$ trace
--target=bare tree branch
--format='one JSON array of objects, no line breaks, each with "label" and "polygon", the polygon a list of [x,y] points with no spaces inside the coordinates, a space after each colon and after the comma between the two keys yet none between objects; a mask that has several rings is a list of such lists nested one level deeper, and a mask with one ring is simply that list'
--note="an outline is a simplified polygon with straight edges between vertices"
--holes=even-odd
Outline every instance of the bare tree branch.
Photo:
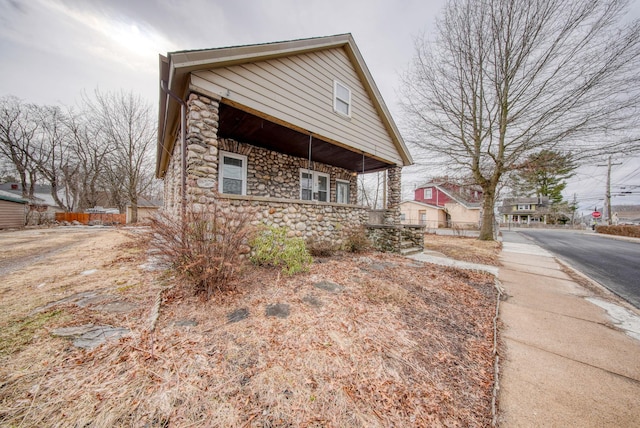
[{"label": "bare tree branch", "polygon": [[450,0],[438,24],[436,39],[430,44],[423,38],[416,41],[416,57],[403,79],[403,102],[411,142],[444,162],[471,172],[485,194],[481,239],[493,239],[494,207],[497,190],[505,174],[514,169],[529,155],[545,149],[569,153],[576,162],[584,162],[607,153],[638,148],[638,136],[630,133],[635,129],[640,91],[637,71],[640,59],[640,25],[637,21],[624,25],[620,23],[629,2],[622,0]]}]

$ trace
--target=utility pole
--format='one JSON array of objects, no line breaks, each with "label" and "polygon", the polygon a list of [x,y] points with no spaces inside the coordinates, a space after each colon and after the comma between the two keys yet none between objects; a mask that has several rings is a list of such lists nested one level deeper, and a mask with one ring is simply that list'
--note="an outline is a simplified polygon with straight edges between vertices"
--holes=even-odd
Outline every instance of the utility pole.
[{"label": "utility pole", "polygon": [[613,164],[611,162],[611,154],[608,159],[607,165],[596,165],[599,166],[607,166],[608,170],[607,171],[607,177],[605,195],[605,199],[604,203],[606,208],[606,216],[605,218],[609,226],[611,223],[611,219],[612,215],[611,210],[611,165],[621,165],[621,163],[617,163]]}]

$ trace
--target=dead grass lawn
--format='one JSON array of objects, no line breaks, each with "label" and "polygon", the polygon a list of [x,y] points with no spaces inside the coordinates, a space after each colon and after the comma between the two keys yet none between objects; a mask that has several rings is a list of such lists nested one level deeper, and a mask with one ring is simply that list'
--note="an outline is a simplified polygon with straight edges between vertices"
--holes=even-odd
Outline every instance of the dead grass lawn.
[{"label": "dead grass lawn", "polygon": [[[398,256],[373,254],[326,259],[315,263],[309,273],[285,278],[274,270],[251,268],[234,293],[206,303],[194,297],[188,287],[179,285],[165,290],[156,330],[150,332],[148,318],[159,290],[173,284],[169,278],[139,269],[147,255],[117,231],[112,239],[104,238],[84,249],[100,249],[81,260],[73,260],[74,253],[61,253],[54,264],[46,264],[11,273],[0,289],[0,339],[3,343],[17,332],[25,336],[18,345],[6,347],[0,357],[0,426],[89,426],[340,427],[439,426],[486,426],[491,424],[491,395],[493,383],[493,319],[496,303],[492,276],[417,263]],[[47,334],[54,327],[104,323],[131,328],[131,335],[89,351],[75,348],[67,341]],[[34,314],[33,309],[49,300],[88,289],[101,289],[138,305],[132,312],[112,314],[65,304]],[[289,304],[290,314],[286,319],[266,315],[267,305]],[[343,287],[335,293],[313,285],[326,280]],[[229,314],[242,308],[249,317],[230,323]],[[98,271],[89,277],[80,275],[81,270],[98,266]],[[191,321],[195,326],[181,326],[181,321]]]},{"label": "dead grass lawn", "polygon": [[426,234],[424,241],[425,249],[437,251],[453,259],[474,263],[496,266],[500,266],[499,255],[502,247],[500,242],[492,241],[481,241],[476,238],[456,236],[446,236],[431,234]]}]

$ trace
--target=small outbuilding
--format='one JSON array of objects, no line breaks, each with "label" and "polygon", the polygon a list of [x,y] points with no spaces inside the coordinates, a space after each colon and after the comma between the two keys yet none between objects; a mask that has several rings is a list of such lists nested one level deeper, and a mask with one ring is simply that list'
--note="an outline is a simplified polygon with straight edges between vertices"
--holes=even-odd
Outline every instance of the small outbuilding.
[{"label": "small outbuilding", "polygon": [[0,191],[0,229],[15,228],[21,228],[25,226],[26,222],[26,210],[28,206],[28,201],[18,197],[8,192]]}]

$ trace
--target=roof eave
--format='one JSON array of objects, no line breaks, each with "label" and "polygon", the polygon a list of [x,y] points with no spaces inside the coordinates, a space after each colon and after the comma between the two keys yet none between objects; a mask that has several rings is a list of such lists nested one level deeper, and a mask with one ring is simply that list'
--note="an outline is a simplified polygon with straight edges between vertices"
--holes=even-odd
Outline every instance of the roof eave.
[{"label": "roof eave", "polygon": [[[167,82],[167,88],[180,96],[184,96],[188,86],[187,75],[194,71],[217,67],[226,67],[251,61],[252,62],[322,50],[343,47],[352,61],[357,65],[355,68],[368,93],[402,160],[404,166],[413,165],[413,160],[403,139],[359,51],[351,34],[341,34],[332,36],[262,44],[202,50],[171,52],[166,57],[160,54],[159,61],[160,80]],[[156,169],[156,177],[162,178],[166,171],[169,156],[174,144],[168,133],[175,128],[175,123],[168,123],[168,119],[174,117],[178,108],[177,103],[171,103],[166,93],[160,88],[160,100],[158,122],[158,143]]]}]

